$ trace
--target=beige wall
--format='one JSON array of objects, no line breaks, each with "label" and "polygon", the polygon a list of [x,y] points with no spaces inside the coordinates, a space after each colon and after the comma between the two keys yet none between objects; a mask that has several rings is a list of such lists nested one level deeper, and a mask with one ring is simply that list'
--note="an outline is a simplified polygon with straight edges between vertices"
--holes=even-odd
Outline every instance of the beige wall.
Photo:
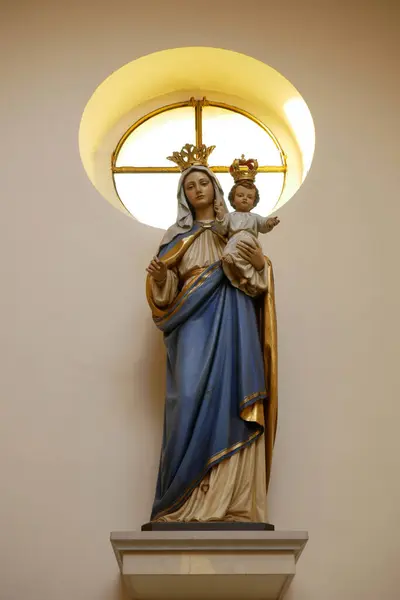
[{"label": "beige wall", "polygon": [[165,48],[188,45],[210,45],[236,50],[267,62],[285,75],[301,91],[313,114],[318,140],[312,171],[298,195],[280,211],[282,226],[264,242],[276,268],[280,339],[280,424],[270,499],[271,520],[281,529],[308,529],[311,538],[289,597],[293,600],[396,600],[400,594],[398,521],[400,517],[399,460],[399,298],[398,233],[400,214],[398,171],[398,48],[396,37],[399,16],[395,2],[256,2],[251,6],[219,1],[195,3],[126,1],[16,2],[1,6],[1,259],[4,264],[1,299],[2,377],[0,433],[1,513],[0,600],[114,600],[119,599],[117,566],[107,539],[111,530],[136,529],[148,518],[156,475],[162,414],[162,342],[151,321],[144,297],[144,270],[161,234],[132,221],[105,202],[89,183],[80,163],[77,138],[81,112],[96,86],[113,70],[143,54]]}]

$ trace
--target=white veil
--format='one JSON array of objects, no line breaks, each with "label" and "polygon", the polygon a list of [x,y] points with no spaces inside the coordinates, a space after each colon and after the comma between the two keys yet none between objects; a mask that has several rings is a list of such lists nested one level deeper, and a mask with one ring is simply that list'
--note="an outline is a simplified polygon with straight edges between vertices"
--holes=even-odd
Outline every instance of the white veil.
[{"label": "white veil", "polygon": [[196,170],[205,172],[210,178],[213,184],[215,195],[215,201],[221,202],[225,209],[225,212],[228,212],[224,198],[221,186],[215,174],[207,167],[200,165],[194,165],[183,172],[179,180],[177,193],[178,205],[178,209],[176,221],[166,232],[161,242],[160,247],[168,243],[177,235],[190,231],[194,223],[194,219],[187,199],[185,195],[183,184],[184,180],[189,173]]}]

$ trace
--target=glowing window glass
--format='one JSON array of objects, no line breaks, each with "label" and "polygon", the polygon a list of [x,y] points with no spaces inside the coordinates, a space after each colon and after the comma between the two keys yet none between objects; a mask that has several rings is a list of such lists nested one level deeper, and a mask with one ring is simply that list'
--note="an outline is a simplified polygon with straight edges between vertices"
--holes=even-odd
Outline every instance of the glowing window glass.
[{"label": "glowing window glass", "polygon": [[192,107],[183,107],[176,109],[170,110],[155,116],[144,122],[127,137],[118,154],[116,166],[170,166],[173,164],[165,158],[170,155],[173,150],[179,149],[186,143],[195,143],[195,113]]}]

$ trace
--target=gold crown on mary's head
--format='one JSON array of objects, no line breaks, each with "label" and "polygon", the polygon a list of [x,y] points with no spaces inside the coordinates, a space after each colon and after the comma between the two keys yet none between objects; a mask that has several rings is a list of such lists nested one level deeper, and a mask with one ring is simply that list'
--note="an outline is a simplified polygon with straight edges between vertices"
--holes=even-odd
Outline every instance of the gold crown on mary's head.
[{"label": "gold crown on mary's head", "polygon": [[180,152],[173,152],[172,156],[168,156],[167,159],[176,163],[181,171],[183,171],[193,166],[208,166],[208,157],[215,148],[215,146],[208,147],[205,145],[195,146],[191,144],[185,144],[182,148]]},{"label": "gold crown on mary's head", "polygon": [[254,183],[255,179],[258,169],[258,161],[255,159],[246,159],[243,154],[240,159],[235,159],[230,167],[229,171],[234,180],[235,183],[244,180],[250,181]]}]

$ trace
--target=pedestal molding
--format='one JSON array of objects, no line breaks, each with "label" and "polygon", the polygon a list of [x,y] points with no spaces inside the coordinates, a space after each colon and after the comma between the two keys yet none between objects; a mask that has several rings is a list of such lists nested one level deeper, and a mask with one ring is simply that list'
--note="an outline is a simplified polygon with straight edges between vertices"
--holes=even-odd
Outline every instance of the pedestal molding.
[{"label": "pedestal molding", "polygon": [[268,600],[281,600],[286,592],[295,574],[296,564],[308,540],[307,531],[170,531],[166,532],[154,531],[135,531],[133,532],[113,532],[110,537],[112,546],[123,578],[131,592],[133,599],[139,594],[144,600],[179,598],[199,598],[199,590],[205,591],[205,595],[200,597],[214,600],[215,590],[219,580],[225,582],[221,589],[223,598],[227,587],[232,586],[229,598],[240,600],[244,589],[249,591],[249,598],[264,598]]}]

